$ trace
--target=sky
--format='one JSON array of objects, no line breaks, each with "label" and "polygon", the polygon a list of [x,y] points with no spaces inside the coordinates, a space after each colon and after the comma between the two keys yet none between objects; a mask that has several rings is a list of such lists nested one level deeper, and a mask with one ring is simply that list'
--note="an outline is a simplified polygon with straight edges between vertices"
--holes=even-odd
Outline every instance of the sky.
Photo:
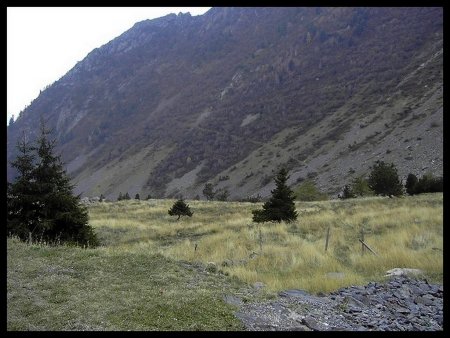
[{"label": "sky", "polygon": [[7,124],[13,114],[16,119],[21,111],[33,101],[46,86],[51,84],[63,76],[80,61],[86,57],[88,53],[110,41],[132,27],[136,22],[161,17],[171,13],[185,13],[190,12],[192,16],[204,14],[211,7],[7,7]]}]

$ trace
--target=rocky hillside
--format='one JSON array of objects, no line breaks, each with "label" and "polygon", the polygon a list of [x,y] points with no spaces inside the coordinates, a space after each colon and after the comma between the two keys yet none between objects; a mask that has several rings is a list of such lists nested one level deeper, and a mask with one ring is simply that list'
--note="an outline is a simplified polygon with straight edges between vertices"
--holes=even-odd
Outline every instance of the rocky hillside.
[{"label": "rocky hillside", "polygon": [[[443,8],[294,8],[213,8],[200,17],[187,14],[172,15],[140,22],[117,38],[91,52],[63,77],[44,90],[7,130],[7,152],[9,161],[14,157],[16,141],[24,129],[32,138],[42,115],[54,129],[62,157],[79,193],[88,196],[101,195],[115,199],[120,192],[144,196],[165,197],[182,194],[186,198],[200,196],[206,181],[229,190],[233,199],[254,194],[267,195],[273,187],[272,176],[281,165],[288,166],[291,176],[290,183],[293,187],[306,178],[314,179],[322,190],[333,196],[355,176],[365,174],[376,159],[394,162],[403,178],[410,172],[420,175],[426,172],[443,175]],[[8,180],[15,176],[8,166]]]}]

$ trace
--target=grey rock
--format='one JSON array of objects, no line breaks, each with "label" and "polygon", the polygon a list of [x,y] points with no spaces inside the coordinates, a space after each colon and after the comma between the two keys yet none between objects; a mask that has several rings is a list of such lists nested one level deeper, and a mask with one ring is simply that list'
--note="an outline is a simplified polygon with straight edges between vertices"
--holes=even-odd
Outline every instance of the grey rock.
[{"label": "grey rock", "polygon": [[309,295],[307,294],[309,293],[303,290],[292,289],[294,290],[287,290],[279,292],[279,296],[284,297],[301,297]]},{"label": "grey rock", "polygon": [[288,328],[288,331],[311,331],[311,329],[306,326],[300,325],[299,326],[291,327]]},{"label": "grey rock", "polygon": [[419,296],[415,298],[414,302],[419,305],[419,304],[428,305],[432,305],[433,303],[433,301],[429,299],[424,297],[425,296]]},{"label": "grey rock", "polygon": [[239,306],[243,304],[243,302],[241,298],[231,295],[225,295],[224,297],[224,301],[229,304]]},{"label": "grey rock", "polygon": [[320,331],[320,328],[316,320],[313,318],[309,316],[302,319],[302,324],[306,325],[309,328],[315,331]]},{"label": "grey rock", "polygon": [[346,301],[349,306],[356,307],[365,307],[364,303],[363,303],[355,298],[356,297],[349,296],[345,298],[344,301]]},{"label": "grey rock", "polygon": [[254,288],[256,289],[260,289],[264,288],[265,284],[264,286],[264,283],[260,282],[255,282],[253,285]]},{"label": "grey rock", "polygon": [[[341,330],[352,331],[374,330],[379,331],[410,331],[414,330],[429,331],[443,331],[443,286],[429,284],[424,280],[417,280],[401,276],[392,278],[386,283],[370,283],[365,286],[352,286],[327,294],[322,293],[320,297],[309,294],[303,290],[287,290],[280,292],[276,301],[262,304],[243,304],[240,312],[248,314],[247,318],[240,316],[246,327],[251,330],[292,330],[337,331]],[[248,308],[244,312],[242,308]]]}]

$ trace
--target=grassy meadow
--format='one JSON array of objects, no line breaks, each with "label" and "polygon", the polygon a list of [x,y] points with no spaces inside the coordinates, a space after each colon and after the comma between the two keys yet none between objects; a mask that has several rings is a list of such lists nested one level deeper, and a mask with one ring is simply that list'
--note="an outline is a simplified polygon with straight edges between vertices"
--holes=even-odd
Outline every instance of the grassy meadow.
[{"label": "grassy meadow", "polygon": [[[292,223],[253,223],[251,210],[261,208],[262,203],[223,202],[186,200],[194,214],[179,220],[167,213],[175,200],[133,200],[92,204],[89,208],[90,221],[103,245],[95,250],[64,246],[58,247],[22,243],[14,239],[8,239],[8,267],[7,292],[8,330],[239,330],[243,327],[232,315],[234,307],[222,301],[225,294],[234,294],[250,301],[270,297],[278,291],[292,288],[303,289],[313,293],[332,291],[344,286],[365,284],[370,281],[382,281],[387,270],[397,267],[416,268],[424,271],[424,276],[434,282],[443,283],[443,193],[437,193],[395,198],[374,197],[358,199],[311,202],[296,202],[299,219]],[[196,267],[213,261],[219,269],[218,273],[207,273]],[[262,282],[266,287],[257,294],[244,293],[254,282]],[[361,231],[364,230],[364,241],[377,255],[367,250],[363,253],[360,241]],[[327,251],[325,245],[328,227],[330,233]]]}]

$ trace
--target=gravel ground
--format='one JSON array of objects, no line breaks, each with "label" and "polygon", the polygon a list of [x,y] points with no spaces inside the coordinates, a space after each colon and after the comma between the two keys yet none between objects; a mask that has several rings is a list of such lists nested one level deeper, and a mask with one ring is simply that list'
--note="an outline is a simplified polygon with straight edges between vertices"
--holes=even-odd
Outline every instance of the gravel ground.
[{"label": "gravel ground", "polygon": [[415,279],[402,276],[395,276],[385,283],[370,283],[365,286],[353,286],[341,289],[335,292],[318,296],[312,295],[302,290],[287,290],[279,293],[277,299],[269,302],[244,304],[237,296],[226,296],[224,300],[241,308],[234,314],[244,323],[247,330],[256,331],[439,331],[443,330],[443,286],[429,283],[424,279]]}]

